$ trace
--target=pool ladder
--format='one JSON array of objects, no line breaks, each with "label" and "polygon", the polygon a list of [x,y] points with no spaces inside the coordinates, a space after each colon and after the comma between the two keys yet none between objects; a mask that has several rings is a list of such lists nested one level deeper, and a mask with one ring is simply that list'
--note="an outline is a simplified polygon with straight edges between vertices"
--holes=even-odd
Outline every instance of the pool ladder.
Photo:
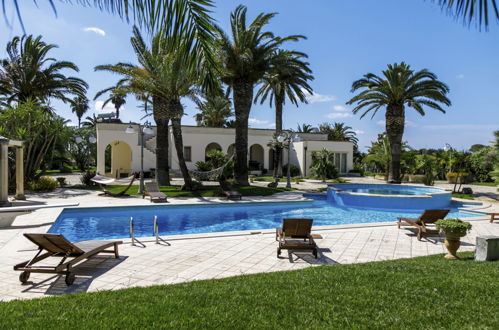
[{"label": "pool ladder", "polygon": [[[157,219],[157,216],[154,216],[153,225],[153,234],[155,237],[155,243],[158,244],[162,244],[159,242],[163,242],[167,245],[171,245],[159,236],[159,227]],[[130,235],[132,246],[136,246],[136,243],[140,244],[143,248],[145,245],[137,239],[135,238],[134,227],[134,220],[132,216],[130,219],[129,225],[130,231]]]},{"label": "pool ladder", "polygon": [[153,233],[155,237],[155,243],[157,244],[161,244],[163,243],[167,245],[171,245],[159,236],[159,227],[157,219],[157,218],[156,214],[154,217],[153,224]]}]

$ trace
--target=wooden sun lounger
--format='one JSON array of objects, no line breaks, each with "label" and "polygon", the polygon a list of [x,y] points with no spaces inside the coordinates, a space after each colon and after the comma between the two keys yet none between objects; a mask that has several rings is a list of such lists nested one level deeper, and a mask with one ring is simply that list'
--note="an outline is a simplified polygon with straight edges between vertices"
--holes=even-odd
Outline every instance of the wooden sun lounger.
[{"label": "wooden sun lounger", "polygon": [[167,202],[167,195],[160,191],[157,182],[149,182],[145,183],[145,190],[143,195],[143,199],[145,196],[149,196],[151,202]]},{"label": "wooden sun lounger", "polygon": [[450,210],[442,209],[435,209],[431,210],[426,210],[422,213],[420,217],[416,218],[399,218],[397,223],[399,230],[401,226],[411,226],[417,228],[418,232],[417,235],[417,239],[420,241],[423,235],[433,234],[437,234],[439,232],[434,229],[430,229],[426,226],[429,224],[433,224],[437,221],[446,217]]},{"label": "wooden sun lounger", "polygon": [[242,194],[237,191],[233,190],[233,189],[229,182],[222,180],[223,181],[219,181],[219,182],[221,189],[221,193],[227,197],[227,199],[237,199],[241,200],[242,198]]},{"label": "wooden sun lounger", "polygon": [[[102,190],[102,194],[98,194],[101,196],[105,196],[118,197],[129,196],[127,192],[131,187],[135,180],[135,175],[133,175],[127,178],[123,179],[117,179],[109,178],[102,176],[97,175],[91,180],[98,184],[100,189]],[[105,184],[116,183],[122,183],[120,182],[127,183],[125,182],[129,181],[128,185],[120,192],[118,193],[114,193],[107,190],[104,186]]]},{"label": "wooden sun lounger", "polygon": [[493,223],[495,219],[496,216],[499,216],[499,212],[490,212],[485,214],[490,216],[490,223]]},{"label": "wooden sun lounger", "polygon": [[[39,249],[36,255],[30,260],[13,266],[15,271],[22,271],[19,278],[22,283],[26,283],[29,279],[30,273],[52,273],[65,275],[65,281],[68,286],[74,283],[75,275],[71,272],[72,268],[85,259],[87,259],[99,253],[113,253],[119,259],[118,246],[123,241],[91,241],[71,242],[62,235],[58,234],[35,234],[25,233],[24,236],[37,245]],[[35,264],[50,257],[58,257],[63,259],[55,266],[35,266]],[[43,250],[48,251],[42,254]],[[68,258],[72,258],[71,260],[67,261]]]},{"label": "wooden sun lounger", "polygon": [[282,227],[276,228],[276,239],[279,243],[279,246],[277,250],[277,256],[279,257],[282,249],[311,251],[316,259],[318,258],[318,248],[311,234],[313,219],[287,218],[289,219],[283,219],[283,223]]}]

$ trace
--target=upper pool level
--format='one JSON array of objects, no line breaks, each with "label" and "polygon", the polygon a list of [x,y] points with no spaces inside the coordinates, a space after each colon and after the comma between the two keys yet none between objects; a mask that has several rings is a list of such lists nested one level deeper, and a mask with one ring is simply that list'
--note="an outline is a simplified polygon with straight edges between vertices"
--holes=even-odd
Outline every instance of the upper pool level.
[{"label": "upper pool level", "polygon": [[451,192],[438,188],[433,187],[402,185],[378,184],[334,184],[329,186],[327,195],[329,201],[340,206],[351,206],[364,208],[385,209],[398,209],[415,210],[445,208],[449,208],[451,201]]}]

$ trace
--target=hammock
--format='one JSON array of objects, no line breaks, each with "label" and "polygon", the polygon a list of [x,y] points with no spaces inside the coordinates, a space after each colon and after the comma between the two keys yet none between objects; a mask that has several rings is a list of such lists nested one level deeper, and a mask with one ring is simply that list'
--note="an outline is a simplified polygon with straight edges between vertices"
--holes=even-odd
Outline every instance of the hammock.
[{"label": "hammock", "polygon": [[207,171],[203,171],[191,170],[189,171],[192,177],[196,179],[198,181],[211,181],[218,180],[222,174],[225,167],[232,161],[233,155],[227,160],[227,162],[220,167],[213,170]]},{"label": "hammock", "polygon": [[[129,196],[126,193],[132,185],[135,179],[135,175],[126,178],[120,179],[116,179],[103,176],[99,175],[96,175],[90,180],[98,184],[103,193],[99,195],[106,195],[114,197]],[[118,193],[114,193],[107,190],[102,185],[124,185],[124,184],[128,185],[122,191]]]}]

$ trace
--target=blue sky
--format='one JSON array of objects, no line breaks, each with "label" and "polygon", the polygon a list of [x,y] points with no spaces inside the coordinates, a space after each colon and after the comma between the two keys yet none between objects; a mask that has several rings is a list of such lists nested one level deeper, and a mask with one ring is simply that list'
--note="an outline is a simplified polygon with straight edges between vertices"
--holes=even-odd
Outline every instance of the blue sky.
[{"label": "blue sky", "polygon": [[[310,97],[309,104],[294,105],[286,104],[284,111],[284,127],[295,129],[298,123],[317,125],[323,122],[343,121],[358,132],[359,144],[362,150],[380,133],[384,131],[382,111],[374,119],[366,118],[360,120],[345,103],[352,95],[350,91],[351,83],[367,72],[379,73],[390,63],[405,61],[415,69],[428,68],[451,88],[449,96],[453,104],[445,114],[429,109],[424,117],[407,108],[407,123],[404,138],[413,148],[442,147],[446,142],[459,149],[465,149],[476,143],[488,143],[492,138],[492,131],[499,129],[499,28],[494,24],[487,33],[467,28],[444,13],[430,1],[418,0],[350,0],[317,0],[305,2],[296,0],[248,1],[217,0],[213,16],[223,28],[228,29],[230,12],[241,3],[247,5],[250,19],[260,12],[279,12],[267,28],[279,35],[304,34],[308,40],[288,44],[288,48],[302,51],[308,54],[315,78],[312,84],[315,94]],[[56,18],[45,1],[39,1],[40,9],[28,1],[20,1],[27,33],[43,36],[45,41],[60,46],[52,54],[55,58],[73,61],[81,68],[78,76],[86,80],[90,86],[88,97],[92,99],[96,92],[115,83],[118,77],[108,73],[93,71],[96,65],[136,61],[130,45],[131,26],[118,18],[94,9],[58,4],[58,17]],[[250,117],[251,127],[271,128],[274,122],[274,111],[267,105],[254,105]],[[137,121],[143,116],[134,99],[130,96],[121,114],[122,121]],[[18,23],[11,30],[3,23],[0,38],[0,56],[5,58],[5,45],[10,38],[21,33]],[[185,100],[186,112],[183,123],[194,124],[193,116],[197,111],[194,105]],[[59,114],[76,122],[67,104],[53,103]],[[100,107],[93,101],[91,111]],[[8,17],[13,9],[7,8]]]}]

